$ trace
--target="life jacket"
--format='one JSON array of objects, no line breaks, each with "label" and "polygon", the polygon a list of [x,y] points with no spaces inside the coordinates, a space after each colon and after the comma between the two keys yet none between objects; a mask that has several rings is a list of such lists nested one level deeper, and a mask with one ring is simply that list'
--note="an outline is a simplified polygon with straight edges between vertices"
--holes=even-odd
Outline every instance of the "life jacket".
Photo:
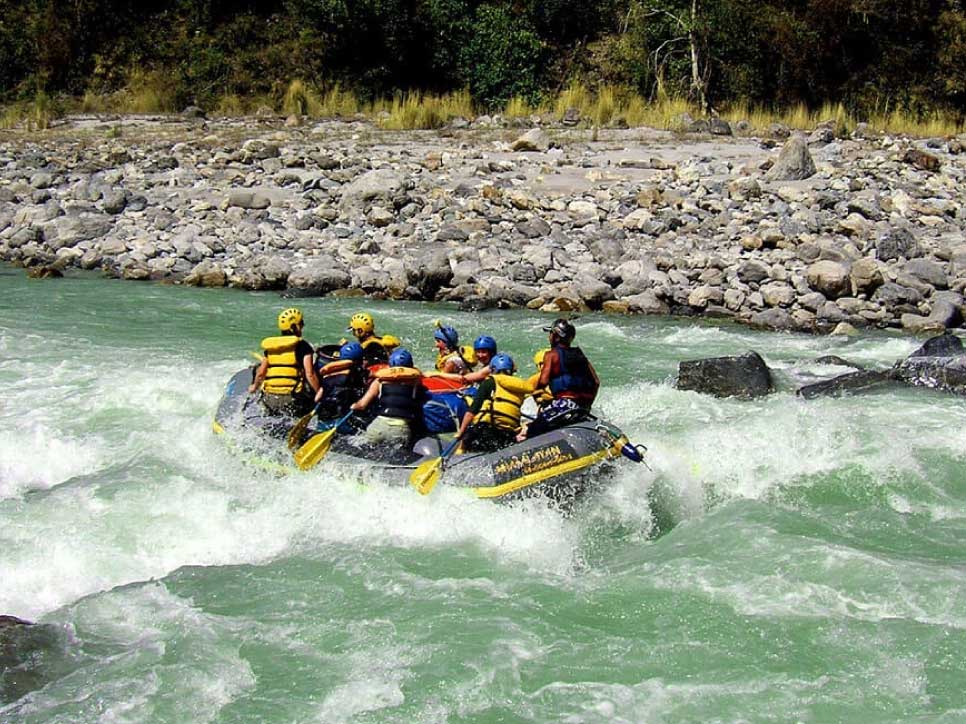
[{"label": "life jacket", "polygon": [[409,421],[417,420],[421,414],[421,373],[417,368],[401,367],[387,367],[378,371],[375,376],[379,383],[379,404],[377,414],[384,417],[397,418]]},{"label": "life jacket", "polygon": [[520,428],[521,407],[527,395],[533,392],[533,388],[527,381],[513,375],[498,373],[490,376],[495,381],[496,389],[491,397],[483,401],[480,411],[474,416],[473,424],[488,424],[501,429],[514,431]]},{"label": "life jacket", "polygon": [[540,371],[532,375],[527,381],[529,385],[533,388],[532,396],[538,406],[543,406],[552,400],[553,396],[548,387],[537,387],[539,383]]},{"label": "life jacket", "polygon": [[459,351],[447,351],[438,354],[435,365],[436,370],[443,371],[446,363],[452,360],[456,368],[452,372],[457,373],[470,370],[470,364],[464,359]]},{"label": "life jacket", "polygon": [[359,342],[364,351],[374,345],[381,347],[388,354],[401,344],[401,340],[392,335],[384,335],[380,336],[372,335]]},{"label": "life jacket", "polygon": [[554,347],[559,359],[560,374],[551,378],[549,386],[554,397],[568,397],[587,404],[592,403],[596,396],[598,387],[591,372],[589,362],[579,347],[564,347],[559,345]]},{"label": "life jacket", "polygon": [[300,392],[303,388],[303,372],[296,357],[296,348],[302,338],[292,335],[270,336],[262,340],[261,345],[268,363],[268,367],[262,389],[265,393],[272,394],[285,395]]},{"label": "life jacket", "polygon": [[343,416],[348,410],[350,405],[361,397],[365,391],[365,374],[361,367],[350,360],[336,360],[324,365],[319,372],[321,385],[324,393],[320,402],[318,415],[320,419],[331,419]]}]

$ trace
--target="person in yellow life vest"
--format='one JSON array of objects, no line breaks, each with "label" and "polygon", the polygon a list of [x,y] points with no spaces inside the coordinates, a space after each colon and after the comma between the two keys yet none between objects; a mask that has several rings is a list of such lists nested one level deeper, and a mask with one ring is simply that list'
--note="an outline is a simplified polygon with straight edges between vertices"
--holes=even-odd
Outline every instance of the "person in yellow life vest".
[{"label": "person in yellow life vest", "polygon": [[422,373],[414,365],[411,353],[405,349],[397,349],[389,356],[388,367],[378,370],[366,393],[350,407],[355,411],[365,411],[372,403],[377,403],[377,414],[362,435],[365,443],[371,444],[389,442],[404,445],[409,443],[420,421],[426,393],[421,383]]},{"label": "person in yellow life vest", "polygon": [[458,332],[453,327],[441,325],[437,320],[437,327],[433,334],[437,351],[436,370],[442,373],[453,374],[459,374],[471,371],[476,361],[475,353],[471,353],[473,358],[469,359],[463,355],[472,348],[465,346],[460,348]]},{"label": "person in yellow life vest", "polygon": [[520,427],[521,407],[527,396],[533,393],[534,388],[529,382],[514,375],[515,366],[511,356],[497,353],[489,362],[491,374],[480,384],[469,411],[464,415],[457,437],[463,441],[462,448],[465,452],[490,451],[498,450],[513,443]]},{"label": "person in yellow life vest", "polygon": [[401,340],[392,335],[377,336],[375,333],[374,320],[371,314],[364,312],[358,312],[351,317],[347,329],[356,339],[363,348],[367,362],[386,362],[390,354],[401,344]]},{"label": "person in yellow life vest", "polygon": [[280,312],[277,322],[281,335],[263,338],[261,345],[264,355],[249,389],[249,393],[261,392],[261,403],[270,413],[299,416],[309,411],[313,406],[313,398],[320,385],[313,363],[314,349],[302,337],[304,321],[301,311],[295,307]]},{"label": "person in yellow life vest", "polygon": [[532,396],[538,407],[542,407],[554,398],[548,386],[540,387],[539,382],[546,353],[550,351],[550,348],[544,348],[539,350],[534,354],[533,361],[537,369],[535,373],[528,378],[528,382],[534,389]]}]

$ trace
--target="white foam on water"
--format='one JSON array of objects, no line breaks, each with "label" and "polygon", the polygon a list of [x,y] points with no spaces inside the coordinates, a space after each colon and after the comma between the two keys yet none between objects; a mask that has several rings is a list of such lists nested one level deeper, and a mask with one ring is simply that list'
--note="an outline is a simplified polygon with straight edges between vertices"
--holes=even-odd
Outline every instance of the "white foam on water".
[{"label": "white foam on water", "polygon": [[97,644],[97,653],[87,651],[78,669],[20,701],[17,715],[44,717],[55,711],[74,721],[130,722],[151,720],[211,721],[225,706],[256,687],[256,678],[248,662],[239,655],[239,644],[229,628],[230,622],[197,610],[189,602],[170,593],[162,584],[153,583],[120,589],[82,600],[63,612],[81,642],[91,635]]},{"label": "white foam on water", "polygon": [[[679,591],[694,591],[731,606],[741,615],[789,618],[808,617],[857,620],[874,622],[901,619],[959,629],[966,628],[966,576],[959,567],[875,555],[840,546],[781,535],[767,529],[757,527],[729,536],[723,532],[717,535],[715,551],[731,563],[727,566],[699,557],[682,557],[649,567],[648,574],[656,587]],[[742,570],[740,578],[735,576],[735,570]]]},{"label": "white foam on water", "polygon": [[56,428],[44,424],[42,420],[16,422],[0,436],[0,499],[14,497],[32,489],[46,489],[64,482],[76,476],[100,468],[105,462],[103,441],[97,435],[80,438],[65,434]]}]

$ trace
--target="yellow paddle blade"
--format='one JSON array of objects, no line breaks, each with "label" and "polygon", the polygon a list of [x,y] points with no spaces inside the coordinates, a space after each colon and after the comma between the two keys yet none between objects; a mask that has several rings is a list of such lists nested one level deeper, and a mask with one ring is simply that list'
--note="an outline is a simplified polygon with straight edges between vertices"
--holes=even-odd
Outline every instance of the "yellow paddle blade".
[{"label": "yellow paddle blade", "polygon": [[331,446],[333,438],[337,431],[335,427],[331,429],[313,436],[294,453],[294,459],[298,467],[302,470],[307,470],[315,466],[328,452]]},{"label": "yellow paddle blade", "polygon": [[289,450],[295,450],[299,445],[315,413],[315,410],[312,411],[300,418],[293,426],[288,434],[287,442]]},{"label": "yellow paddle blade", "polygon": [[440,478],[443,461],[443,457],[439,457],[421,463],[411,474],[409,480],[411,485],[422,495],[427,495],[432,491]]}]

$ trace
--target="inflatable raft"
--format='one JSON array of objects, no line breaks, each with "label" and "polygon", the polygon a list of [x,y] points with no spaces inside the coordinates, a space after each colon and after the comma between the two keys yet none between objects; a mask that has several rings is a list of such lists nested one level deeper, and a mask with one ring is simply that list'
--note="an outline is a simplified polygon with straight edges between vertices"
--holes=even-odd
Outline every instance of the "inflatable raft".
[{"label": "inflatable raft", "polygon": [[[440,484],[465,490],[476,497],[503,500],[538,494],[558,501],[572,500],[600,481],[621,457],[642,463],[643,446],[632,445],[620,430],[608,422],[593,418],[575,422],[495,452],[456,454],[447,459]],[[213,430],[245,449],[249,462],[283,472],[296,470],[284,441],[295,419],[266,415],[256,398],[246,392],[253,375],[250,367],[236,373],[227,384],[214,418]],[[396,484],[407,484],[412,471],[422,462],[439,457],[452,440],[452,435],[422,437],[409,449],[366,446],[347,429],[347,434],[336,434],[331,450],[320,465],[337,465],[363,482],[386,481]],[[327,429],[326,423],[313,421],[305,437]]]}]

